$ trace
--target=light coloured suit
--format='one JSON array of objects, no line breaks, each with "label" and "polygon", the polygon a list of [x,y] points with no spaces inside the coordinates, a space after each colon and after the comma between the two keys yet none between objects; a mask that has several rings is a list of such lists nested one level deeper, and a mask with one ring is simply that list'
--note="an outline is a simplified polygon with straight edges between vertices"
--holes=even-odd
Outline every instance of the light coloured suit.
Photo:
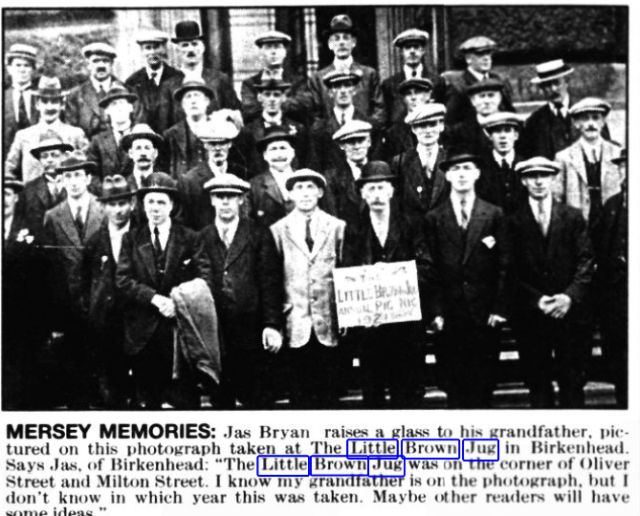
[{"label": "light coloured suit", "polygon": [[[553,185],[553,194],[556,199],[570,206],[580,209],[585,219],[588,221],[591,203],[589,194],[587,176],[582,147],[579,140],[570,146],[556,154],[555,160],[561,163],[562,171],[555,177]],[[603,140],[601,159],[601,197],[603,205],[611,197],[621,191],[621,183],[624,178],[615,164],[611,163],[611,159],[618,157],[620,153],[620,146],[610,141]]]},{"label": "light coloured suit", "polygon": [[58,121],[49,125],[42,122],[18,131],[9,150],[5,163],[5,173],[10,173],[22,178],[25,183],[39,177],[43,171],[41,164],[29,151],[39,145],[41,135],[49,130],[53,131],[60,137],[63,142],[71,145],[77,150],[85,152],[88,146],[88,140],[81,128]]},{"label": "light coloured suit", "polygon": [[307,245],[295,230],[296,218],[299,214],[295,210],[271,226],[276,246],[284,261],[285,303],[285,312],[287,320],[287,333],[290,348],[301,348],[310,341],[313,329],[318,340],[323,346],[334,347],[338,344],[337,321],[335,307],[335,299],[332,272],[341,258],[345,226],[345,222],[319,210],[315,233],[312,237],[314,241],[313,248],[310,252]]}]

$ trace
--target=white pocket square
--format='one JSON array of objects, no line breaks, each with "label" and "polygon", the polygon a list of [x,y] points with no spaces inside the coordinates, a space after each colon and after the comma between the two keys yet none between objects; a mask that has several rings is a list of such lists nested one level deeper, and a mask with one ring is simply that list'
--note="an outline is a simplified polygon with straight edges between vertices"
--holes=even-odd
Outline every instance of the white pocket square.
[{"label": "white pocket square", "polygon": [[492,236],[488,236],[483,239],[482,240],[483,243],[490,249],[494,247],[496,243],[496,241],[494,237]]},{"label": "white pocket square", "polygon": [[183,261],[183,266],[188,266],[192,260],[190,258]]}]

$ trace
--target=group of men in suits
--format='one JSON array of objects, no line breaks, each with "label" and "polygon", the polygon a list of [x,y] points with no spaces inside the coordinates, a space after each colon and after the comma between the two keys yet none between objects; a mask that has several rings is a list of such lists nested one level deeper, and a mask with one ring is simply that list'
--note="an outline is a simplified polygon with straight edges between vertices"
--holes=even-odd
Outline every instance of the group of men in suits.
[{"label": "group of men in suits", "polygon": [[[421,349],[427,329],[436,333],[440,378],[451,408],[489,407],[500,328],[509,324],[522,344],[521,360],[534,407],[552,407],[551,380],[558,380],[561,406],[580,407],[589,336],[599,321],[621,404],[626,404],[625,341],[612,303],[595,311],[593,289],[597,286],[600,299],[616,299],[626,284],[626,156],[609,138],[605,120],[612,106],[592,96],[570,105],[568,83],[572,68],[560,60],[539,64],[534,79],[548,101],[525,121],[514,112],[512,87],[492,69],[495,41],[480,35],[460,44],[467,68],[435,75],[424,62],[429,33],[409,28],[393,39],[402,59],[401,71],[382,81],[377,71],[354,60],[358,29],[348,15],[334,16],[324,36],[335,60],[306,79],[293,71],[286,58],[291,36],[269,30],[254,40],[264,68],[242,83],[240,100],[225,73],[204,66],[205,40],[198,22],[178,22],[172,40],[181,59],[178,69],[164,61],[168,36],[154,29],[137,34],[145,65],[122,83],[112,74],[116,51],[107,43],[92,43],[83,48],[90,77],[65,96],[58,79],[44,77],[34,86],[37,48],[15,43],[5,57],[13,85],[5,96],[5,127],[13,139],[5,147],[5,243],[26,265],[49,263],[40,302],[47,304],[47,336],[28,336],[32,344],[42,337],[41,359],[31,362],[18,352],[15,364],[56,385],[54,400],[43,400],[38,388],[23,385],[23,405],[7,394],[4,401],[12,406],[89,405],[161,407],[165,401],[180,407],[197,407],[202,388],[219,407],[270,407],[285,375],[292,405],[302,408],[334,407],[342,388],[340,373],[352,353],[362,356],[364,403],[370,408],[384,407],[387,387],[393,407],[417,407],[420,397]],[[336,267],[416,260],[423,321],[338,331],[332,272]],[[216,310],[223,374],[178,373],[175,359],[176,303],[172,289],[197,277],[207,282]],[[20,297],[37,294],[37,286],[28,281]],[[15,376],[6,392],[20,392],[20,381]],[[12,328],[18,336],[25,317],[17,317]]]}]

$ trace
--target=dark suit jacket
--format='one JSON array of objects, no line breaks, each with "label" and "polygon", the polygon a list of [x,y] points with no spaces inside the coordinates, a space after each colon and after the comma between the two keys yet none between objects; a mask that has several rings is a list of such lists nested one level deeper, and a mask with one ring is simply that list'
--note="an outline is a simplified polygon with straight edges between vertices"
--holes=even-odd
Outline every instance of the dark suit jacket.
[{"label": "dark suit jacket", "polygon": [[197,242],[197,233],[173,221],[165,251],[166,256],[164,274],[157,270],[154,255],[150,232],[148,224],[137,228],[123,236],[122,248],[116,271],[116,287],[132,307],[124,313],[125,343],[125,353],[135,355],[143,349],[153,334],[162,316],[155,306],[151,304],[151,299],[157,294],[168,297],[172,288],[198,277],[210,282],[210,266]]},{"label": "dark suit jacket", "polygon": [[82,236],[78,234],[68,202],[63,202],[46,212],[44,222],[44,242],[50,265],[51,289],[53,298],[57,301],[56,310],[60,315],[58,322],[63,323],[69,313],[80,315],[81,311],[82,289],[83,285],[82,280],[83,250],[86,243],[93,234],[98,231],[104,219],[102,208],[93,197],[90,202]]},{"label": "dark suit jacket", "polygon": [[233,349],[257,350],[262,349],[261,339],[262,331],[267,326],[281,331],[282,326],[283,280],[283,267],[272,236],[267,228],[248,219],[241,218],[234,238],[228,250],[224,247],[214,223],[206,226],[201,232],[199,237],[205,253],[211,264],[211,288],[224,335],[225,347]]},{"label": "dark suit jacket", "polygon": [[428,245],[428,261],[430,320],[437,315],[444,316],[445,322],[472,320],[475,326],[485,327],[490,313],[507,316],[508,298],[508,280],[511,257],[506,222],[501,209],[476,197],[465,235],[458,225],[451,200],[443,203],[427,214],[425,232]]},{"label": "dark suit jacket", "polygon": [[[472,105],[466,92],[467,87],[477,82],[477,78],[466,69],[463,71],[447,71],[441,74],[434,86],[433,97],[434,101],[445,104],[447,108],[445,119],[445,125],[451,125],[471,117],[475,116],[475,110]],[[489,77],[503,81],[505,85],[503,89],[503,98],[500,107],[500,111],[515,111],[512,103],[513,93],[509,82],[505,80],[498,74],[494,72],[489,72]]]},{"label": "dark suit jacket", "polygon": [[128,77],[125,82],[125,86],[131,91],[137,94],[140,102],[144,110],[146,122],[151,128],[158,133],[162,133],[168,127],[161,127],[160,123],[159,114],[162,110],[161,104],[160,89],[163,83],[180,73],[179,71],[165,62],[158,87],[154,82],[150,81],[147,74],[146,68],[141,68]]},{"label": "dark suit jacket", "polygon": [[[385,107],[378,73],[375,69],[353,61],[350,71],[359,75],[362,79],[357,86],[353,102],[357,109],[368,117],[380,128],[384,127],[386,120]],[[333,63],[315,73],[309,79],[309,87],[312,97],[314,118],[328,118],[332,115],[333,103],[323,82],[323,78],[329,73],[335,71],[335,67]]]},{"label": "dark suit jacket", "polygon": [[[387,125],[391,125],[396,123],[403,122],[407,113],[407,109],[403,97],[398,91],[398,87],[405,79],[405,75],[403,70],[402,70],[382,81],[381,87],[386,110]],[[434,81],[434,77],[423,63],[421,78],[425,78]]]},{"label": "dark suit jacket", "polygon": [[[527,190],[522,183],[520,175],[516,173],[514,169],[510,168],[506,174],[502,169],[501,165],[496,162],[491,151],[482,156],[481,174],[476,184],[476,192],[478,196],[494,205],[501,207],[507,216],[514,213],[519,206],[527,202],[528,196]],[[520,155],[516,154],[513,164],[513,166],[524,159]]]},{"label": "dark suit jacket", "polygon": [[[10,86],[3,91],[4,99],[3,114],[4,112],[3,139],[3,161],[5,159],[17,131],[19,130],[17,122],[17,116],[15,112],[13,100],[13,87]],[[35,96],[31,95],[30,106],[26,106],[28,111],[29,121],[29,125],[33,125],[38,122],[39,114],[35,109]],[[37,89],[37,83],[35,80],[32,85],[32,89]]]},{"label": "dark suit jacket", "polygon": [[[95,135],[109,128],[109,123],[103,109],[99,107],[98,102],[99,102],[98,95],[90,80],[88,78],[86,81],[73,88],[67,97],[67,102],[64,114],[64,120],[68,124],[82,128],[89,140]],[[112,82],[120,82],[118,78],[112,77]]]},{"label": "dark suit jacket", "polygon": [[275,179],[270,171],[266,171],[251,179],[251,189],[247,198],[249,216],[254,220],[261,223],[267,228],[291,212],[294,206],[292,201],[285,201]]},{"label": "dark suit jacket", "polygon": [[115,174],[129,175],[133,168],[133,163],[126,152],[117,144],[111,127],[97,134],[92,137],[87,152],[87,158],[91,161],[97,162],[98,168],[98,174],[100,174],[100,178]]},{"label": "dark suit jacket", "polygon": [[182,120],[163,132],[163,137],[165,141],[164,152],[164,162],[167,163],[167,172],[171,174],[176,179],[185,174],[192,168],[198,164],[206,160],[204,146],[201,142],[190,129],[186,120]]},{"label": "dark suit jacket", "polygon": [[572,300],[572,306],[565,320],[569,322],[578,320],[584,312],[594,269],[594,257],[585,222],[580,211],[554,201],[546,239],[542,234],[539,226],[535,219],[528,202],[509,218],[509,227],[512,237],[514,252],[514,268],[516,276],[516,309],[524,325],[528,322],[540,320],[539,316],[538,301],[542,295],[567,294]]},{"label": "dark suit jacket", "polygon": [[381,150],[381,159],[385,161],[390,162],[392,158],[404,152],[409,151],[417,146],[417,139],[410,127],[402,121],[393,124],[385,131],[382,139]]},{"label": "dark suit jacket", "polygon": [[64,191],[56,199],[52,197],[47,186],[46,180],[42,175],[26,184],[24,189],[20,194],[19,200],[16,209],[16,213],[20,218],[24,219],[31,234],[40,242],[44,225],[44,216],[47,210],[51,209],[59,202],[66,198]]},{"label": "dark suit jacket", "polygon": [[444,150],[440,146],[431,179],[432,184],[431,195],[428,195],[427,178],[415,146],[410,150],[394,157],[390,164],[391,170],[398,178],[396,186],[395,196],[404,213],[412,220],[421,223],[428,211],[439,205],[448,198],[449,190],[449,184],[446,180],[445,175],[439,168],[439,164],[444,158]]},{"label": "dark suit jacket", "polygon": [[[215,214],[215,209],[211,206],[210,195],[203,190],[203,186],[209,179],[213,178],[213,174],[207,162],[201,162],[192,169],[186,174],[178,178],[178,187],[181,204],[182,214],[180,219],[186,226],[195,230],[200,230],[213,221]],[[228,161],[227,172],[235,175],[245,180],[248,179],[246,169]]]},{"label": "dark suit jacket", "polygon": [[[158,125],[162,132],[185,118],[185,115],[180,104],[174,101],[173,94],[182,84],[184,77],[184,73],[178,69],[178,73],[161,84],[159,95],[159,103],[157,115]],[[203,68],[203,81],[215,92],[208,109],[208,113],[221,109],[226,108],[234,110],[238,110],[242,107],[233,88],[233,84],[227,75],[222,72],[208,68]]]},{"label": "dark suit jacket", "polygon": [[484,155],[491,151],[492,147],[492,143],[485,131],[480,125],[474,112],[472,116],[460,122],[454,124],[446,128],[442,136],[442,140],[447,148],[453,147],[477,155]]},{"label": "dark suit jacket", "polygon": [[[313,103],[312,98],[307,86],[307,82],[306,78],[293,72],[290,68],[285,66],[282,75],[283,81],[291,84],[291,87],[287,93],[287,98],[283,104],[282,108],[286,116],[301,124],[308,125],[310,115]],[[263,70],[242,82],[241,89],[242,111],[245,122],[248,123],[260,117],[262,111],[262,107],[257,98],[256,86],[262,83]]]},{"label": "dark suit jacket", "polygon": [[320,207],[328,213],[350,224],[357,224],[366,205],[360,194],[360,190],[357,186],[351,169],[346,161],[343,158],[335,167],[325,171],[324,175],[327,182],[327,185],[324,196],[320,201]]}]

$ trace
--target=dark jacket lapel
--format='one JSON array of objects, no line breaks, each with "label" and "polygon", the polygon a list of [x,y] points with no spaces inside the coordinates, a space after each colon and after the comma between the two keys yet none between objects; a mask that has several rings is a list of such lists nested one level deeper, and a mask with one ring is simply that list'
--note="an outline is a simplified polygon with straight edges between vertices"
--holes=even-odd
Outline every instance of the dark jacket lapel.
[{"label": "dark jacket lapel", "polygon": [[462,232],[458,224],[457,220],[451,199],[449,198],[442,208],[441,218],[444,228],[444,235],[460,249],[462,249],[463,243]]},{"label": "dark jacket lapel", "polygon": [[551,258],[550,254],[558,247],[561,230],[560,206],[557,202],[553,201],[552,206],[550,220],[547,232],[547,237],[546,254],[547,260]]},{"label": "dark jacket lapel", "polygon": [[467,229],[467,232],[465,244],[465,250],[463,258],[463,263],[466,263],[473,249],[477,243],[479,238],[486,223],[486,207],[484,202],[480,198],[476,197],[471,213]]},{"label": "dark jacket lapel", "polygon": [[137,236],[139,236],[137,248],[142,260],[148,271],[153,281],[155,282],[157,272],[155,262],[154,253],[151,241],[149,226],[146,223],[141,229]]},{"label": "dark jacket lapel", "polygon": [[183,232],[181,227],[174,222],[172,222],[165,254],[165,273],[162,282],[161,289],[165,288],[165,284],[169,279],[173,278],[176,270],[180,265],[179,260],[182,255],[183,239]]},{"label": "dark jacket lapel", "polygon": [[89,205],[86,223],[84,233],[88,237],[99,229],[104,217],[99,205],[97,201],[93,198],[91,198]]},{"label": "dark jacket lapel", "polygon": [[236,232],[228,250],[225,268],[229,267],[241,254],[250,241],[250,230],[248,222],[244,219],[241,218],[238,225]]},{"label": "dark jacket lapel", "polygon": [[279,204],[284,206],[285,202],[280,189],[275,179],[270,171],[267,171],[261,178],[262,182],[262,186],[265,193],[267,195]]},{"label": "dark jacket lapel", "polygon": [[61,207],[58,220],[60,225],[70,242],[77,246],[81,246],[82,244],[80,237],[77,230],[69,204],[66,201]]}]

